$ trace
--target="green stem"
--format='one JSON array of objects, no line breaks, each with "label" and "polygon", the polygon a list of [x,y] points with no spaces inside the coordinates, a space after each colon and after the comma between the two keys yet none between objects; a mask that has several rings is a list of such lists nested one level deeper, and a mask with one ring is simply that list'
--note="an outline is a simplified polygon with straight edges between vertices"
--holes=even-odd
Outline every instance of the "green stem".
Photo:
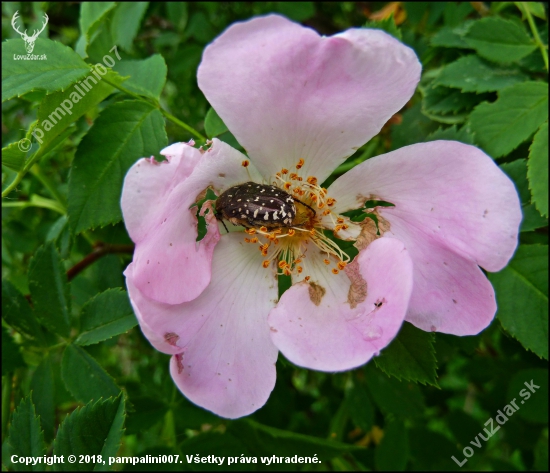
[{"label": "green stem", "polygon": [[6,188],[2,193],[2,198],[6,197],[21,181],[26,174],[33,166],[44,154],[44,149],[40,147],[37,151],[29,160],[17,174],[14,180]]},{"label": "green stem", "polygon": [[526,3],[528,2],[522,2],[523,10],[529,24],[532,33],[536,43],[540,50],[544,61],[546,70],[549,71],[549,63],[547,50],[547,46],[544,45],[541,39],[533,18],[529,10],[529,6]]},{"label": "green stem", "polygon": [[19,208],[36,207],[45,208],[56,211],[62,215],[66,215],[66,209],[62,206],[56,201],[42,197],[34,193],[29,201],[2,202],[2,208]]},{"label": "green stem", "polygon": [[110,85],[115,88],[126,94],[131,96],[140,101],[148,104],[153,106],[159,110],[166,118],[179,126],[192,134],[197,138],[203,141],[206,141],[206,137],[205,137],[200,133],[193,128],[177,118],[162,108],[158,102],[147,99],[129,90],[124,87],[109,80],[104,77],[103,76],[103,80]]},{"label": "green stem", "polygon": [[62,208],[66,210],[66,200],[62,194],[60,193],[52,180],[42,172],[42,170],[38,164],[35,164],[29,171],[44,185],[51,195],[59,204]]}]

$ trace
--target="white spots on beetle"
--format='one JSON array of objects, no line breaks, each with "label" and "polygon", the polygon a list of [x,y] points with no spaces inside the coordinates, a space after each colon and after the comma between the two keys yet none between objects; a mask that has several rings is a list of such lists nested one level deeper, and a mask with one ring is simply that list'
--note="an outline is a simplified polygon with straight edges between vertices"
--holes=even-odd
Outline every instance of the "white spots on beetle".
[{"label": "white spots on beetle", "polygon": [[259,210],[260,209],[256,209],[254,212],[253,217],[256,218],[258,214]]},{"label": "white spots on beetle", "polygon": [[272,199],[271,198],[270,203],[273,203],[275,201]]},{"label": "white spots on beetle", "polygon": [[265,213],[264,217],[264,221],[265,220],[267,221],[269,218],[269,213]]},{"label": "white spots on beetle", "polygon": [[260,193],[264,193],[265,191],[265,189],[261,189],[260,192]]},{"label": "white spots on beetle", "polygon": [[248,215],[249,214],[249,210],[246,210],[246,214]]},{"label": "white spots on beetle", "polygon": [[237,202],[241,202],[241,199],[238,199]]},{"label": "white spots on beetle", "polygon": [[[242,214],[241,213],[241,217],[242,219],[246,218],[246,215]],[[247,212],[248,214],[248,211]]]},{"label": "white spots on beetle", "polygon": [[232,198],[234,196],[232,195],[228,195],[228,197]]},{"label": "white spots on beetle", "polygon": [[239,206],[238,212],[242,212],[242,208],[240,207]]},{"label": "white spots on beetle", "polygon": [[276,210],[273,214],[273,220],[278,220],[279,218],[277,214],[277,212]]},{"label": "white spots on beetle", "polygon": [[259,201],[259,197],[257,197],[254,199],[254,203],[255,202]]}]

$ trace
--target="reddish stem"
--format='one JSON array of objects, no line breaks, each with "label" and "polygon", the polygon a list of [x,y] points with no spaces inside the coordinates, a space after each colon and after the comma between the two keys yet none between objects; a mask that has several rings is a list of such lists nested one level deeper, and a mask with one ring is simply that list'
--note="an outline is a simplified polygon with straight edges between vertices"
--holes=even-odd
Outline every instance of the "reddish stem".
[{"label": "reddish stem", "polygon": [[104,255],[111,254],[122,253],[133,254],[134,249],[134,245],[130,244],[114,244],[98,243],[94,248],[92,252],[86,256],[67,271],[67,279],[70,281],[81,272]]}]

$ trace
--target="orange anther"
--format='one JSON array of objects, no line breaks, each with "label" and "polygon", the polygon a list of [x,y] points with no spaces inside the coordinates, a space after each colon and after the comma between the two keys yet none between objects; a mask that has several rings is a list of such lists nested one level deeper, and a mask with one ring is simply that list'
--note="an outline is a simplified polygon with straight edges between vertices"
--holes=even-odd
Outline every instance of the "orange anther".
[{"label": "orange anther", "polygon": [[338,269],[334,268],[333,267],[332,272],[333,274],[337,274],[339,273]]},{"label": "orange anther", "polygon": [[303,181],[303,178],[301,177],[296,178],[299,180],[297,181]]},{"label": "orange anther", "polygon": [[329,263],[331,262],[327,259],[324,259],[323,262],[327,265],[331,264]]},{"label": "orange anther", "polygon": [[296,169],[300,169],[304,164],[304,159],[303,161],[302,157],[296,165]]},{"label": "orange anther", "polygon": [[297,264],[301,263],[303,261],[299,258],[295,260],[294,263]]},{"label": "orange anther", "polygon": [[330,214],[331,212],[331,210],[329,209],[327,209],[323,211],[323,215],[326,216]]},{"label": "orange anther", "polygon": [[289,264],[286,261],[282,260],[280,262],[279,260],[278,267],[282,269],[286,267]]},{"label": "orange anther", "polygon": [[268,252],[267,249],[260,249],[261,251],[262,256],[267,256]]},{"label": "orange anther", "polygon": [[251,244],[252,243],[256,243],[258,242],[258,238],[256,237],[252,237],[254,238],[250,239]]},{"label": "orange anther", "polygon": [[324,202],[320,202],[318,205],[319,208],[323,208],[325,206]]},{"label": "orange anther", "polygon": [[346,266],[347,264],[345,262],[341,261],[337,264],[338,268],[338,269],[343,270]]},{"label": "orange anther", "polygon": [[260,231],[263,232],[267,232],[267,227],[263,226],[261,228],[260,226]]},{"label": "orange anther", "polygon": [[290,176],[289,176],[291,180],[294,180],[298,178],[298,174],[294,173],[291,173]]},{"label": "orange anther", "polygon": [[297,266],[296,269],[298,273],[302,273],[303,269],[301,266]]},{"label": "orange anther", "polygon": [[335,226],[334,232],[338,232],[343,229],[343,225],[336,225],[336,228]]},{"label": "orange anther", "polygon": [[337,223],[342,224],[344,223],[344,219],[340,217],[341,218],[337,218]]},{"label": "orange anther", "polygon": [[245,242],[249,243],[252,241],[250,239],[245,237],[244,240]]},{"label": "orange anther", "polygon": [[250,163],[248,160],[243,160],[241,164],[244,167],[248,167]]},{"label": "orange anther", "polygon": [[317,202],[318,198],[317,195],[313,195],[312,194],[311,199],[313,202]]},{"label": "orange anther", "polygon": [[284,186],[283,186],[285,190],[289,190],[291,186],[291,183],[289,182],[285,182]]},{"label": "orange anther", "polygon": [[289,169],[283,168],[281,171],[282,174],[284,175],[288,174],[289,171],[287,170]]},{"label": "orange anther", "polygon": [[291,275],[291,271],[287,268],[285,268],[284,271],[283,271],[286,276],[290,276]]},{"label": "orange anther", "polygon": [[262,265],[265,269],[266,268],[269,266],[270,262],[269,260],[264,260],[266,261],[263,261]]},{"label": "orange anther", "polygon": [[277,177],[281,177],[282,176],[280,172],[276,173],[276,175]]},{"label": "orange anther", "polygon": [[307,282],[308,282],[310,278],[310,276],[307,276],[303,279]]},{"label": "orange anther", "polygon": [[327,195],[327,189],[325,188],[321,188],[321,191],[323,195]]},{"label": "orange anther", "polygon": [[333,206],[336,202],[336,200],[332,198],[328,198],[327,201],[327,205],[329,206]]},{"label": "orange anther", "polygon": [[318,181],[318,179],[317,178],[313,176],[309,176],[307,179],[307,182],[312,185],[316,185]]},{"label": "orange anther", "polygon": [[290,236],[294,236],[296,232],[295,231],[294,229],[289,229],[287,233]]},{"label": "orange anther", "polygon": [[256,233],[256,229],[254,228],[248,228],[250,229],[245,229],[245,232],[249,234],[250,235],[252,235]]},{"label": "orange anther", "polygon": [[342,227],[344,230],[350,227],[346,224],[345,224],[343,225],[342,226]]}]

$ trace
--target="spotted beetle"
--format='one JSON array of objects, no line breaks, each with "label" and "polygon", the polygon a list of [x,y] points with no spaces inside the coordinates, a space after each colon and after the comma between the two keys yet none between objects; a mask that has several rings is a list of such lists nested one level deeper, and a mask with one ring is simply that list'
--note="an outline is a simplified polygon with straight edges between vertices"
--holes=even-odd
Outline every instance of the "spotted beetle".
[{"label": "spotted beetle", "polygon": [[297,212],[295,202],[300,202],[316,214],[314,210],[306,204],[299,201],[283,190],[275,186],[259,184],[252,182],[247,182],[228,189],[219,196],[215,206],[215,215],[220,220],[227,219],[235,225],[241,225],[248,228],[259,228],[263,226],[270,229],[295,226],[294,220]]}]

